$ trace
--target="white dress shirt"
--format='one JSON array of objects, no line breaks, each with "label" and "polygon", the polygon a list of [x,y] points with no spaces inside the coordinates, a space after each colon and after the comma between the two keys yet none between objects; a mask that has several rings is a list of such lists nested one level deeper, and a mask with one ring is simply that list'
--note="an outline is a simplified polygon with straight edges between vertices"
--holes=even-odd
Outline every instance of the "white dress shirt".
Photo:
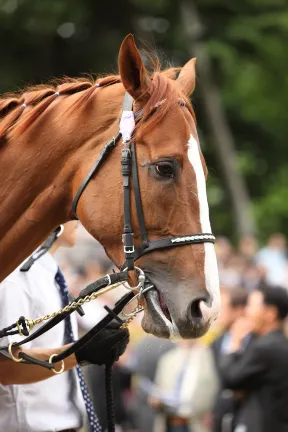
[{"label": "white dress shirt", "polygon": [[[82,426],[85,409],[83,400],[77,377],[76,371],[73,370],[33,384],[0,386],[0,432],[52,432],[70,429],[76,429]],[[0,284],[0,328],[10,325],[23,315],[27,318],[33,319],[62,308],[61,299],[55,279],[57,264],[52,256],[48,253],[36,261],[28,272],[21,272],[17,269]],[[42,349],[57,348],[64,345],[64,320],[48,332],[23,346],[28,349]],[[2,347],[12,341],[18,341],[22,338],[18,335],[0,340]],[[75,337],[78,338],[75,312],[70,316]],[[35,326],[34,331],[42,324]]]}]

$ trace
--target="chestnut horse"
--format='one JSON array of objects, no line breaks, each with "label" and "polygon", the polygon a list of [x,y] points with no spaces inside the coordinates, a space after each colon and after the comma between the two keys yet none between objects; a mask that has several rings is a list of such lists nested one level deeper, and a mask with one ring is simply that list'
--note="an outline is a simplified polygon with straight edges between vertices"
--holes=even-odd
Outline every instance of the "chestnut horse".
[{"label": "chestnut horse", "polygon": [[[122,43],[119,54],[119,75],[100,78],[95,82],[84,79],[66,79],[53,85],[30,88],[17,95],[7,95],[0,99],[0,152],[1,156],[0,187],[1,208],[0,221],[0,281],[20,264],[60,224],[73,219],[71,207],[75,194],[98,156],[103,144],[117,133],[124,95],[126,91],[134,98],[134,111],[143,110],[134,132],[137,146],[137,162],[142,203],[146,228],[149,240],[211,231],[206,191],[207,168],[199,146],[194,113],[188,99],[195,87],[195,59],[190,60],[181,70],[177,80],[175,68],[163,72],[156,70],[150,75],[145,68],[132,36],[128,35]],[[196,337],[204,334],[218,314],[220,305],[219,286],[216,258],[213,243],[185,245],[151,252],[138,259],[136,265],[142,269],[158,290],[146,294],[146,307],[142,324],[145,331],[161,337]],[[118,145],[86,187],[78,203],[77,215],[88,232],[101,243],[109,257],[119,268],[124,261],[122,240],[123,212],[123,201],[121,167],[121,145]],[[136,247],[141,241],[133,194],[132,195],[132,223],[134,230]]]}]

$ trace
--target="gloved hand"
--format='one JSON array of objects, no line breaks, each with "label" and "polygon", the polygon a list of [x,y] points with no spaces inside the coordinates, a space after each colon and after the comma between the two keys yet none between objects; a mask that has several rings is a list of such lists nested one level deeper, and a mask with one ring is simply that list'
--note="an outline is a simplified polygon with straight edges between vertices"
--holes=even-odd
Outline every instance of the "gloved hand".
[{"label": "gloved hand", "polygon": [[121,324],[114,319],[108,326],[100,331],[92,340],[87,343],[75,354],[77,361],[80,365],[95,364],[100,365],[107,364],[111,364],[118,360],[120,356],[124,353],[129,342],[129,331],[126,329],[120,329]]}]

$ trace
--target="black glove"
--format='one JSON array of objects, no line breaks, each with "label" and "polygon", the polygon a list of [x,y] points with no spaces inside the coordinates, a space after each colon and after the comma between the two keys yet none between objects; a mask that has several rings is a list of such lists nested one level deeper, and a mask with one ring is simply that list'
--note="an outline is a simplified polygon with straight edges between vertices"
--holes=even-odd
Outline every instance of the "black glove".
[{"label": "black glove", "polygon": [[93,364],[101,365],[106,364],[111,364],[118,360],[121,355],[125,352],[129,339],[129,331],[126,329],[120,329],[121,324],[114,319],[110,324],[103,329],[96,335],[78,351],[75,354],[77,361],[80,365]]}]

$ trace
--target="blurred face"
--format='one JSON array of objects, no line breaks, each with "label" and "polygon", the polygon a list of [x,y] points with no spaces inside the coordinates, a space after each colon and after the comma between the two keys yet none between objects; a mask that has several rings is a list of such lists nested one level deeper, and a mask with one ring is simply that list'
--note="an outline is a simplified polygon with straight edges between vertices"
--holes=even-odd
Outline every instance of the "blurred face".
[{"label": "blurred face", "polygon": [[229,241],[225,238],[220,238],[216,240],[215,248],[217,257],[218,260],[221,261],[225,262],[232,252],[232,247]]},{"label": "blurred face", "polygon": [[265,306],[263,302],[263,294],[259,291],[255,291],[250,294],[248,299],[248,303],[246,309],[246,313],[247,317],[250,321],[252,329],[252,331],[259,334],[263,328],[265,322],[267,318],[266,311],[267,313]]},{"label": "blurred face", "polygon": [[228,267],[237,270],[238,272],[242,272],[244,269],[246,264],[246,260],[242,257],[238,255],[232,255],[227,264]]},{"label": "blurred face", "polygon": [[268,243],[268,245],[272,248],[283,250],[286,248],[286,239],[284,235],[280,233],[279,234],[275,234],[270,237]]},{"label": "blurred face", "polygon": [[231,299],[229,293],[225,292],[221,292],[221,309],[219,318],[217,321],[217,323],[221,329],[226,330],[228,330],[233,323],[237,319],[244,314],[244,308],[242,307],[232,307],[231,304]]},{"label": "blurred face", "polygon": [[60,247],[61,246],[68,247],[72,247],[75,245],[77,237],[77,233],[78,221],[71,221],[64,224],[64,230],[62,234],[57,241]]},{"label": "blurred face", "polygon": [[256,254],[258,247],[256,238],[252,236],[245,236],[240,240],[239,247],[240,252],[244,255],[248,257],[252,257]]}]

